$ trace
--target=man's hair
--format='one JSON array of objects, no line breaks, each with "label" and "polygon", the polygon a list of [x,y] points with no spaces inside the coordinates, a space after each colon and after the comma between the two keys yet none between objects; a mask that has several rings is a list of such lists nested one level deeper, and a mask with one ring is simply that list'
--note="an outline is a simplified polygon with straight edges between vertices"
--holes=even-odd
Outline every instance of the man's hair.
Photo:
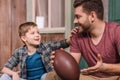
[{"label": "man's hair", "polygon": [[104,11],[103,4],[101,0],[75,0],[73,5],[74,7],[75,8],[79,6],[82,6],[84,11],[89,14],[91,11],[95,11],[97,16],[100,20],[103,20]]},{"label": "man's hair", "polygon": [[22,23],[19,27],[19,28],[18,32],[20,37],[25,35],[27,33],[25,32],[29,32],[27,31],[32,27],[36,27],[38,25],[36,23],[32,22],[24,22],[26,23]]}]

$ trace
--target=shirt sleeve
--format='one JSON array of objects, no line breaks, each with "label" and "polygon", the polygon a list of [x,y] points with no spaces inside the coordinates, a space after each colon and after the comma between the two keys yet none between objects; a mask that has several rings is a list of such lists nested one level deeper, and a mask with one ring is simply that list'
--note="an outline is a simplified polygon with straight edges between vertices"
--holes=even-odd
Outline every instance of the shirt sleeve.
[{"label": "shirt sleeve", "polygon": [[120,57],[120,25],[117,25],[117,28],[115,30],[115,44],[117,49],[116,49],[119,54]]},{"label": "shirt sleeve", "polygon": [[18,65],[19,61],[18,49],[17,51],[16,49],[15,51],[11,57],[10,58],[5,65],[5,67],[10,68],[8,69],[12,69]]},{"label": "shirt sleeve", "polygon": [[52,50],[56,50],[61,48],[65,48],[69,47],[69,45],[66,41],[66,39],[63,40],[54,42],[50,42],[46,43],[49,45],[49,48],[50,46]]},{"label": "shirt sleeve", "polygon": [[70,43],[70,52],[80,53],[80,49],[78,41],[78,34],[76,34],[77,35],[73,35],[71,38]]}]

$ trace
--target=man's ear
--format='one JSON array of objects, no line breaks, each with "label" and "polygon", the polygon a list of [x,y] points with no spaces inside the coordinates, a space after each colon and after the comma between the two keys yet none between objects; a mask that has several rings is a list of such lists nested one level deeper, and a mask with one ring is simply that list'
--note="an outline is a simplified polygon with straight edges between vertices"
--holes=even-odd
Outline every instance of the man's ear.
[{"label": "man's ear", "polygon": [[95,20],[97,16],[96,15],[95,11],[91,11],[90,16],[90,21],[92,24]]},{"label": "man's ear", "polygon": [[26,37],[25,36],[21,36],[21,40],[25,42],[26,41]]}]

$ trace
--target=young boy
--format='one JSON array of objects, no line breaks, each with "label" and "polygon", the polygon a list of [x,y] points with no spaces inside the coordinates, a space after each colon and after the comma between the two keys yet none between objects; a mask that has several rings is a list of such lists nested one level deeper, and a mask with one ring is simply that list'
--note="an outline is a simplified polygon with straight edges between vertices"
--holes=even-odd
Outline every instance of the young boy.
[{"label": "young boy", "polygon": [[[39,29],[38,29],[36,24],[33,22],[28,22],[21,24],[19,27],[19,35],[21,39],[25,45],[15,50],[15,51],[2,70],[3,73],[5,73],[0,79],[1,80],[21,80],[19,79],[26,80],[45,80],[45,78],[48,73],[48,72],[53,71],[53,68],[51,67],[50,60],[50,53],[55,50],[58,49],[63,48],[67,48],[69,45],[69,39],[64,40],[57,42],[52,42],[42,43],[41,40],[41,36],[39,32]],[[18,65],[19,63],[20,65],[20,78],[18,72],[13,71],[12,69]]]}]

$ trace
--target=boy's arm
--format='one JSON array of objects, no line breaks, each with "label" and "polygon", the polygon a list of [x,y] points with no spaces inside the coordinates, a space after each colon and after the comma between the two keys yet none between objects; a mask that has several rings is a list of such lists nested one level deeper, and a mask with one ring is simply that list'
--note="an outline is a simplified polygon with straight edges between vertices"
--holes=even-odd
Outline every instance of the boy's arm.
[{"label": "boy's arm", "polygon": [[54,50],[62,48],[66,48],[69,47],[69,40],[65,39],[64,40],[53,42],[48,42],[48,45],[52,48],[50,49]]},{"label": "boy's arm", "polygon": [[7,74],[11,76],[12,76],[12,80],[20,80],[20,78],[18,74],[20,72],[16,72],[6,67],[5,66],[2,70],[2,72]]},{"label": "boy's arm", "polygon": [[4,67],[3,66],[2,72],[7,74],[11,76],[12,76],[12,80],[20,80],[18,73],[18,72],[13,71],[12,69],[18,65],[19,63],[19,50],[18,49],[16,50],[15,51],[11,57],[7,62]]},{"label": "boy's arm", "polygon": [[10,75],[11,76],[15,74],[16,74],[18,73],[6,67],[3,67],[2,72]]},{"label": "boy's arm", "polygon": [[60,41],[54,42],[48,42],[48,46],[49,44],[52,49],[53,50],[60,49],[61,48],[65,48],[69,47],[70,43],[70,40],[72,36],[78,33],[78,27],[71,30],[70,38],[69,36],[67,39],[65,39]]},{"label": "boy's arm", "polygon": [[19,49],[15,50],[15,51],[10,58],[5,65],[5,67],[6,67],[12,70],[12,69],[18,65],[19,63]]},{"label": "boy's arm", "polygon": [[70,45],[70,37],[66,39],[66,43],[69,45]]}]

